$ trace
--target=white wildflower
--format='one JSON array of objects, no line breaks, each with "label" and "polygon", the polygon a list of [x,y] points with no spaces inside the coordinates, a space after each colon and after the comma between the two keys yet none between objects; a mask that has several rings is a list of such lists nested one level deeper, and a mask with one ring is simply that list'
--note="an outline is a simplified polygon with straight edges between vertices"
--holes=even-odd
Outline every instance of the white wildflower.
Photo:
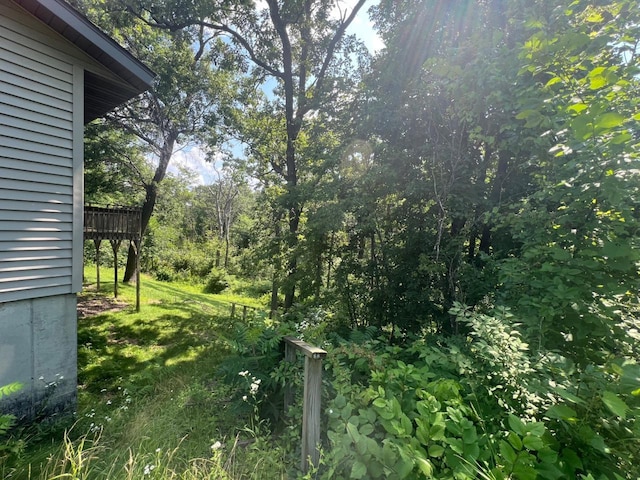
[{"label": "white wildflower", "polygon": [[216,441],[215,443],[211,445],[211,450],[215,451],[221,449],[222,447],[222,443],[220,441]]}]

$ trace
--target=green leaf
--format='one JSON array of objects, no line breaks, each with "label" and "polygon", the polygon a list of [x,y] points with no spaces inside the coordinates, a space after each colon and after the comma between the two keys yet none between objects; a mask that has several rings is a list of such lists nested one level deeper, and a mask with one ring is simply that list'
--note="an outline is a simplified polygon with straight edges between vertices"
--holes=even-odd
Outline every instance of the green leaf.
[{"label": "green leaf", "polygon": [[427,459],[420,457],[416,457],[417,464],[421,472],[428,478],[432,478],[433,474],[433,466],[431,462]]},{"label": "green leaf", "polygon": [[585,401],[579,397],[571,393],[564,388],[557,387],[552,390],[565,400],[575,404],[581,405],[585,404]]},{"label": "green leaf", "polygon": [[514,478],[521,480],[536,480],[538,477],[536,470],[530,465],[518,463],[515,466],[513,470]]},{"label": "green leaf", "polygon": [[565,405],[555,405],[547,410],[546,414],[549,418],[556,419],[564,420],[575,419],[577,415],[576,411],[569,407]]},{"label": "green leaf", "polygon": [[556,77],[552,77],[545,85],[545,87],[549,87],[556,84],[561,82],[562,81],[560,77],[554,76]]},{"label": "green leaf", "polygon": [[526,432],[530,434],[538,437],[542,437],[544,434],[546,429],[543,422],[532,422],[527,424],[526,425]]},{"label": "green leaf", "polygon": [[392,466],[396,462],[397,458],[396,452],[391,443],[390,444],[387,440],[384,444],[382,448],[382,460],[384,464],[388,466]]},{"label": "green leaf", "polygon": [[350,477],[351,478],[355,479],[359,479],[364,478],[367,472],[366,466],[361,462],[356,460],[352,466]]},{"label": "green leaf", "polygon": [[597,90],[606,86],[608,82],[607,81],[606,77],[602,76],[595,76],[590,79],[589,89],[593,90]]},{"label": "green leaf", "polygon": [[525,426],[521,419],[512,414],[509,414],[508,420],[509,426],[514,432],[521,436],[524,436],[526,432]]},{"label": "green leaf", "polygon": [[374,430],[374,428],[372,424],[364,424],[360,429],[360,433],[363,435],[370,435]]},{"label": "green leaf", "polygon": [[514,432],[510,432],[507,438],[507,439],[516,451],[518,451],[522,449],[523,445],[521,438]]},{"label": "green leaf", "polygon": [[19,391],[23,388],[23,384],[22,384],[18,382],[14,382],[4,386],[0,386],[0,398],[10,395]]},{"label": "green leaf", "polygon": [[445,450],[441,445],[435,444],[433,444],[428,447],[428,453],[430,457],[439,457],[443,455]]},{"label": "green leaf", "polygon": [[351,438],[354,443],[358,443],[361,437],[356,426],[351,423],[347,423],[346,426],[347,431],[349,434]]},{"label": "green leaf", "polygon": [[471,426],[473,427],[468,427],[464,428],[462,436],[463,440],[464,443],[468,444],[472,444],[477,442],[477,435],[475,427]]},{"label": "green leaf", "polygon": [[524,445],[527,449],[536,451],[541,449],[545,446],[541,438],[536,436],[531,435],[527,435],[529,436],[524,437],[523,442]]},{"label": "green leaf", "polygon": [[595,122],[595,127],[601,129],[608,129],[617,127],[623,124],[626,118],[618,113],[613,112],[609,112],[598,117]]},{"label": "green leaf", "polygon": [[602,396],[602,400],[605,406],[615,415],[623,419],[626,419],[626,414],[629,408],[623,400],[618,397],[615,393],[609,391],[605,391]]},{"label": "green leaf", "polygon": [[556,480],[564,477],[564,473],[561,471],[554,465],[550,463],[542,463],[535,467],[538,474],[537,478],[548,480]]},{"label": "green leaf", "polygon": [[555,464],[558,458],[557,452],[549,447],[545,447],[538,450],[537,455],[541,461],[546,463]]},{"label": "green leaf", "polygon": [[499,447],[501,456],[507,461],[509,465],[513,465],[515,463],[517,456],[516,452],[513,449],[506,441],[502,440]]},{"label": "green leaf", "polygon": [[586,17],[586,21],[592,23],[599,23],[605,20],[601,13],[595,11],[591,13]]},{"label": "green leaf", "polygon": [[455,453],[462,455],[464,450],[464,448],[462,440],[455,438],[447,438],[447,442]]},{"label": "green leaf", "polygon": [[579,113],[588,108],[588,107],[589,106],[584,103],[574,103],[567,107],[567,112],[572,113]]}]

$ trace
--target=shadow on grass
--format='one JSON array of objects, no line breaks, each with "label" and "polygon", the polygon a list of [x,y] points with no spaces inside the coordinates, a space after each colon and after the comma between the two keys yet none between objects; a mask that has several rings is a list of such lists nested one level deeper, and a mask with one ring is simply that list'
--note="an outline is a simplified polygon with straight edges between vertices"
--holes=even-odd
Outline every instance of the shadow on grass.
[{"label": "shadow on grass", "polygon": [[[119,284],[119,299],[130,301],[129,307],[119,312],[108,312],[79,319],[78,330],[78,378],[80,387],[91,393],[97,393],[105,389],[111,391],[120,386],[130,386],[133,390],[151,388],[158,380],[158,375],[169,376],[178,369],[182,372],[190,368],[205,376],[201,371],[206,369],[213,376],[221,360],[230,353],[224,338],[233,332],[233,322],[230,318],[232,301],[208,294],[193,291],[194,287],[170,284],[143,277],[142,299],[140,312],[135,312],[131,301],[135,296],[135,285]],[[106,297],[113,297],[113,281],[103,281],[98,292],[91,294]]]},{"label": "shadow on grass", "polygon": [[202,313],[202,308],[191,303],[179,304],[163,304],[148,306],[140,314],[129,311],[103,314],[79,320],[78,329],[78,350],[79,384],[90,392],[96,393],[104,389],[111,390],[122,384],[143,387],[148,383],[157,382],[158,369],[163,369],[163,374],[170,375],[172,370],[186,368],[196,362],[211,364],[211,369],[228,352],[223,338],[230,325],[226,317]]}]

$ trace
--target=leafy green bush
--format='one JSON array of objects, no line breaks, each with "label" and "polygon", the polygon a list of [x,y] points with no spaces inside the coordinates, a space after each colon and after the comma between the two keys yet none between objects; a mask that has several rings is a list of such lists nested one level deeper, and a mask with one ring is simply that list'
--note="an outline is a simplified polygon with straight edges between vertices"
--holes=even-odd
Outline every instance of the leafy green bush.
[{"label": "leafy green bush", "polygon": [[[608,365],[591,367],[581,372],[571,361],[549,352],[543,357],[530,352],[507,308],[481,313],[456,305],[452,310],[458,321],[468,327],[468,335],[458,338],[431,336],[417,339],[405,348],[386,346],[384,341],[366,340],[365,349],[349,342],[333,350],[327,356],[332,391],[327,409],[328,443],[318,472],[322,478],[439,478],[546,479],[575,478],[629,479],[638,478],[640,389],[640,368],[635,361],[612,359]],[[357,369],[369,376],[353,375]]]},{"label": "leafy green bush", "polygon": [[229,287],[229,280],[224,270],[213,268],[208,274],[205,281],[205,285],[203,290],[205,293],[216,294],[220,293]]}]

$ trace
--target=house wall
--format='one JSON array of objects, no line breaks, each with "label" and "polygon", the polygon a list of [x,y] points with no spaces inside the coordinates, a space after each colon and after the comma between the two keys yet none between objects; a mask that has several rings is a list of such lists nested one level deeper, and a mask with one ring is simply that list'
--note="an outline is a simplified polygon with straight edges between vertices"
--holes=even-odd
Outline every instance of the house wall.
[{"label": "house wall", "polygon": [[[0,411],[10,409],[21,416],[32,417],[43,407],[51,412],[75,404],[77,377],[76,293],[82,288],[83,149],[84,71],[104,69],[62,37],[8,0],[0,0],[0,386],[18,381],[25,385],[19,394],[0,400]],[[44,388],[54,381],[58,386]]]},{"label": "house wall", "polygon": [[75,136],[82,138],[83,126],[82,118],[77,118],[77,111],[83,111],[83,99],[74,88],[76,84],[83,85],[82,72],[74,68],[74,59],[53,46],[40,31],[36,20],[5,3],[0,6],[0,292],[0,303],[71,293],[79,290],[81,284],[74,276],[74,264],[81,264],[81,247],[74,251],[74,214],[82,209],[82,198],[74,198],[74,179],[77,171],[82,171],[82,144],[76,152]]}]

